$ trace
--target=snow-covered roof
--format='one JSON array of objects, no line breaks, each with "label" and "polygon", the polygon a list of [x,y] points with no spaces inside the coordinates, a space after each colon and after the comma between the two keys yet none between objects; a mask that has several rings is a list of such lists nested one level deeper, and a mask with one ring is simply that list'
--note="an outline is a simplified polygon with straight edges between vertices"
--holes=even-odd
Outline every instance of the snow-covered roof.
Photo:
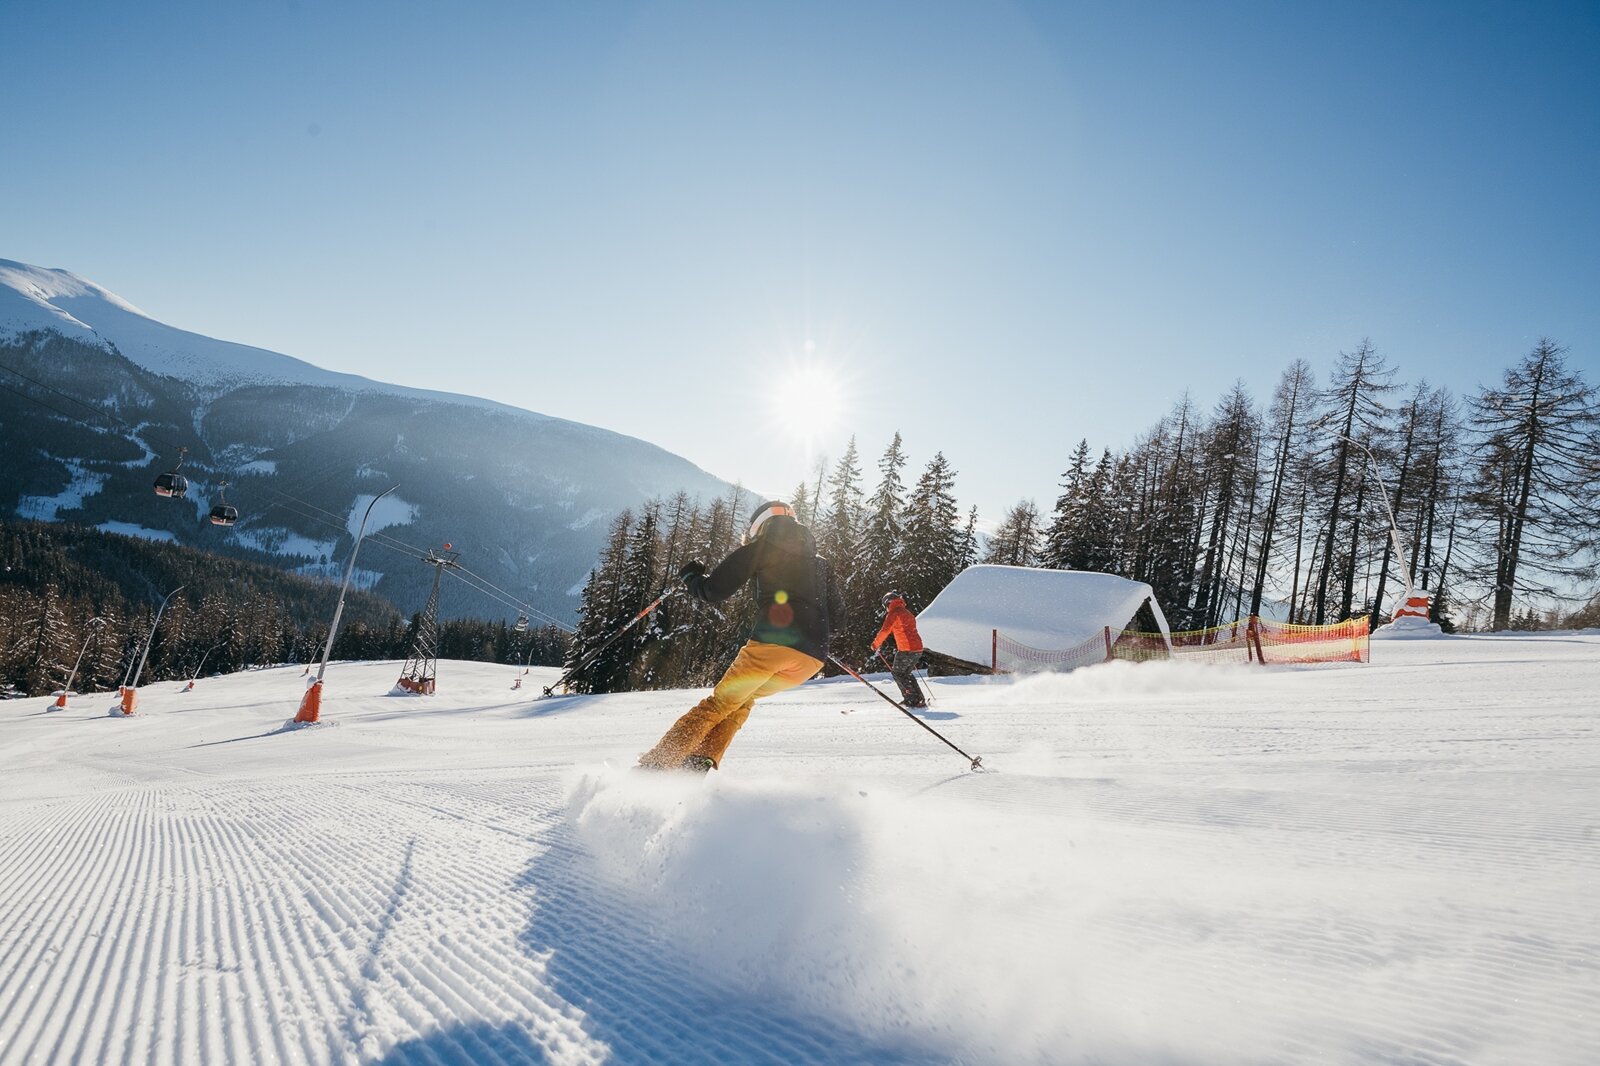
[{"label": "snow-covered roof", "polygon": [[979,664],[990,662],[992,632],[997,629],[1011,640],[1042,650],[1066,650],[1102,633],[1105,626],[1123,629],[1147,598],[1164,633],[1167,625],[1149,584],[1102,573],[979,564],[962,571],[918,616],[918,630],[927,648]]}]

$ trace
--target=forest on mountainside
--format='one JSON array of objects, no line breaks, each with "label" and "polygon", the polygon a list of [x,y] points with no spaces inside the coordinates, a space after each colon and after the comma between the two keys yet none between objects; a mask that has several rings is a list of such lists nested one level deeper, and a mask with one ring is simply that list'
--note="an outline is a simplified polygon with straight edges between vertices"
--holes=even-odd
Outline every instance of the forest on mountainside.
[{"label": "forest on mountainside", "polygon": [[[1432,594],[1431,618],[1447,630],[1523,630],[1600,624],[1600,596],[1594,588],[1600,533],[1600,402],[1558,343],[1543,338],[1496,381],[1463,399],[1425,381],[1402,384],[1395,366],[1366,339],[1338,357],[1322,379],[1305,359],[1286,367],[1265,406],[1238,382],[1206,410],[1187,394],[1121,453],[1080,442],[1066,460],[1053,507],[1046,515],[1031,498],[1014,504],[984,539],[975,508],[962,515],[955,492],[956,470],[940,451],[909,484],[904,442],[898,431],[877,461],[877,484],[868,492],[856,441],[794,490],[791,501],[843,583],[849,618],[838,641],[841,654],[858,667],[881,618],[880,597],[892,588],[919,611],[962,569],[975,562],[1106,572],[1149,583],[1174,629],[1201,629],[1252,614],[1317,625],[1366,614],[1375,625],[1388,620],[1408,578]],[[704,507],[684,496],[647,502],[618,516],[583,594],[574,657],[611,636],[673,581],[679,566],[691,558],[714,564],[740,542],[749,498],[737,491]],[[747,631],[748,607],[740,596],[714,613],[679,596],[668,601],[597,660],[583,683],[598,691],[712,683]]]},{"label": "forest on mountainside", "polygon": [[[60,689],[77,663],[77,691],[113,691],[150,641],[144,683],[309,660],[321,655],[338,596],[338,585],[186,547],[65,524],[0,521],[0,696],[42,695]],[[503,621],[457,619],[439,622],[439,657],[484,661],[559,664],[567,652],[567,635],[551,626],[518,633]],[[375,595],[357,590],[350,592],[332,654],[334,659],[404,659],[410,653],[419,617],[407,621],[391,603]],[[157,610],[165,595],[178,588],[153,631]]]}]

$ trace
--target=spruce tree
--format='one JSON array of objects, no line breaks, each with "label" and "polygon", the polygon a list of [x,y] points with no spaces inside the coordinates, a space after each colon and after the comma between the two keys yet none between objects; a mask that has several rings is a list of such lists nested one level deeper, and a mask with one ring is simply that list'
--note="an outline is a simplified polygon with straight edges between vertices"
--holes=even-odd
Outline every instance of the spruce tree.
[{"label": "spruce tree", "polygon": [[897,431],[878,464],[880,478],[877,488],[867,504],[867,516],[862,536],[858,574],[866,593],[872,600],[900,584],[898,564],[903,541],[902,516],[904,505],[904,490],[902,477],[905,461],[901,436]]},{"label": "spruce tree", "polygon": [[1024,498],[1011,508],[991,536],[987,550],[982,559],[982,563],[1029,567],[1037,564],[1039,552],[1038,546],[1041,535],[1039,514],[1035,502]]},{"label": "spruce tree", "polygon": [[922,609],[954,578],[961,556],[959,512],[953,491],[955,473],[941,452],[932,458],[908,498],[903,517],[904,540],[900,566],[899,589],[913,611]]},{"label": "spruce tree", "polygon": [[976,563],[978,555],[978,538],[977,534],[978,514],[975,504],[969,510],[966,522],[957,541],[957,552],[954,573],[958,574],[970,566]]},{"label": "spruce tree", "polygon": [[1062,475],[1061,492],[1056,501],[1050,524],[1044,532],[1044,544],[1040,553],[1040,565],[1056,569],[1089,569],[1084,563],[1087,554],[1086,545],[1093,533],[1089,527],[1091,474],[1088,459],[1089,447],[1086,438],[1081,440],[1070,458],[1068,468]]}]

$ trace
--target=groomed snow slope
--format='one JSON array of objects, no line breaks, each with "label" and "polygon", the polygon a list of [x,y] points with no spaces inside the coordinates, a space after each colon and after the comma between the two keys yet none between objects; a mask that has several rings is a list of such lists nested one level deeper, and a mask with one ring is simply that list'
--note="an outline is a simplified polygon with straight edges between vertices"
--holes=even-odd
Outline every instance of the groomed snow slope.
[{"label": "groomed snow slope", "polygon": [[105,695],[52,714],[43,699],[0,703],[0,1062],[773,1063],[1589,1063],[1600,1040],[1600,731],[1600,635],[1392,642],[1373,649],[1373,665],[1308,669],[1112,663],[1054,677],[937,680],[929,722],[1000,772],[972,775],[959,757],[851,681],[814,683],[760,704],[720,771],[703,780],[625,770],[697,694],[650,693],[536,702],[509,689],[513,668],[445,662],[434,699],[386,698],[398,664],[333,664],[323,711],[333,725],[281,732],[303,685],[296,668],[145,688],[139,719],[107,718]]}]

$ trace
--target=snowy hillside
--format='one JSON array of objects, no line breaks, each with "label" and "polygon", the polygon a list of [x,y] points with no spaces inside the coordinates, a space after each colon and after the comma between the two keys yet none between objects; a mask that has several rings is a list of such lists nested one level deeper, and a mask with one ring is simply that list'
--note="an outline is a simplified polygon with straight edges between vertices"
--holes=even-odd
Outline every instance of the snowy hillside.
[{"label": "snowy hillside", "polygon": [[1579,1066],[1600,1046],[1600,822],[1600,634],[1381,642],[1370,666],[1307,669],[1111,663],[1056,677],[937,680],[928,721],[998,771],[983,775],[850,680],[813,683],[760,704],[720,770],[706,779],[638,774],[626,768],[698,694],[675,691],[535,701],[511,668],[444,662],[434,699],[387,698],[397,664],[333,664],[321,727],[281,732],[303,685],[294,668],[145,689],[138,719],[110,719],[104,695],[52,714],[39,699],[0,707],[0,1062],[740,1063],[1506,1063]]},{"label": "snowy hillside", "polygon": [[[0,474],[0,514],[85,525],[267,561],[313,576],[336,575],[353,539],[352,511],[396,483],[400,516],[384,524],[389,537],[417,549],[455,542],[473,571],[549,616],[568,621],[576,608],[576,592],[598,556],[612,516],[653,496],[718,497],[731,487],[678,456],[633,437],[483,399],[413,389],[327,371],[279,353],[201,336],[157,322],[123,299],[74,273],[0,261],[0,448],[14,458]],[[363,557],[363,579],[407,613],[421,609],[432,576],[411,551],[378,545]],[[507,603],[452,580],[440,600],[444,615],[508,616]],[[155,476],[175,463],[181,446],[192,490],[187,501],[157,501],[150,490]],[[237,527],[222,533],[205,521],[225,482],[241,517]]]},{"label": "snowy hillside", "polygon": [[111,346],[138,366],[153,373],[182,379],[205,391],[220,392],[247,385],[309,385],[516,410],[489,400],[393,385],[350,374],[331,372],[285,354],[196,334],[157,321],[125,299],[72,272],[0,259],[0,336],[13,336],[45,328],[82,341]]}]

